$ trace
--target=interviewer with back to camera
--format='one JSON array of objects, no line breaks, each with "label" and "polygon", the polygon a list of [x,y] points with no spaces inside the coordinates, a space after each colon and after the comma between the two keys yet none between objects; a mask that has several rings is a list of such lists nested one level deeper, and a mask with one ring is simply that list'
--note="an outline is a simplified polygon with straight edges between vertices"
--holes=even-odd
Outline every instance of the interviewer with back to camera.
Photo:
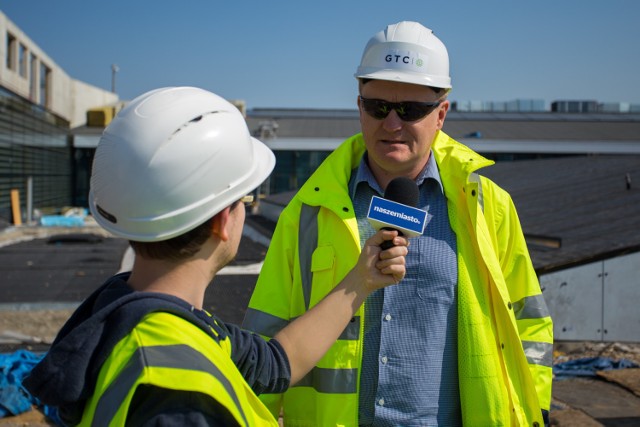
[{"label": "interviewer with back to camera", "polygon": [[[442,130],[450,104],[446,97],[451,88],[448,51],[431,30],[418,23],[405,21],[390,25],[369,39],[356,72],[359,94],[357,101],[362,132],[348,139],[325,160],[282,212],[243,325],[267,336],[307,310],[303,292],[314,301],[328,293],[339,278],[357,258],[368,236],[375,232],[365,217],[371,198],[383,194],[390,180],[407,176],[419,186],[419,208],[428,212],[425,234],[412,240],[407,260],[407,274],[401,285],[373,292],[356,315],[349,334],[337,341],[309,376],[281,396],[261,396],[275,414],[283,407],[286,425],[343,426],[371,425],[488,426],[505,425],[540,426],[548,420],[552,380],[552,324],[528,252],[516,210],[509,194],[476,171],[493,163],[448,136]],[[277,280],[286,269],[288,281]]]},{"label": "interviewer with back to camera", "polygon": [[[391,232],[380,232],[367,241],[365,252],[344,273],[334,291],[269,341],[227,323],[203,310],[204,293],[218,271],[236,256],[245,218],[244,200],[272,171],[275,161],[273,153],[261,142],[251,137],[243,117],[236,107],[214,94],[198,88],[178,87],[153,90],[133,100],[106,129],[97,148],[91,177],[90,208],[97,222],[112,234],[130,240],[136,255],[132,271],[116,275],[85,300],[60,331],[46,357],[37,365],[23,384],[45,404],[58,407],[61,418],[69,424],[100,426],[105,425],[248,426],[279,425],[255,393],[283,391],[298,380],[319,360],[349,322],[358,307],[372,290],[398,282],[404,275],[407,240]],[[379,245],[390,238],[398,246],[382,252]]]}]

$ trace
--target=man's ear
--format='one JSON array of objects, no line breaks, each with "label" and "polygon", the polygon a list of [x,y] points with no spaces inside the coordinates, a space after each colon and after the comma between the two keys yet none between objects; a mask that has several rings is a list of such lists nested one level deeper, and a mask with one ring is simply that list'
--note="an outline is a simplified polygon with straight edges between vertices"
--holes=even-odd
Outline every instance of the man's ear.
[{"label": "man's ear", "polygon": [[226,207],[212,218],[212,233],[216,236],[222,241],[226,242],[229,238],[229,233],[227,229],[229,222],[230,207]]},{"label": "man's ear", "polygon": [[448,111],[450,107],[450,101],[445,99],[438,108],[437,129],[440,130],[443,128],[444,122]]}]

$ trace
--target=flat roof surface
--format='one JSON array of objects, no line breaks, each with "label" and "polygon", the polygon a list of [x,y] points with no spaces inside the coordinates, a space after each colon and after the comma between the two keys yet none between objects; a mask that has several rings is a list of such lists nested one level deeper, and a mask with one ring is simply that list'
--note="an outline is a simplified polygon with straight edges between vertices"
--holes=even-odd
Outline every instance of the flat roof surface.
[{"label": "flat roof surface", "polygon": [[[538,272],[546,272],[640,250],[640,155],[601,156],[568,157],[502,162],[480,170],[480,174],[489,177],[510,193],[516,206],[524,232],[528,237],[529,247],[534,266]],[[559,241],[560,247],[546,247],[541,244],[545,239],[551,243]],[[627,189],[627,176],[631,179],[630,189]]]}]

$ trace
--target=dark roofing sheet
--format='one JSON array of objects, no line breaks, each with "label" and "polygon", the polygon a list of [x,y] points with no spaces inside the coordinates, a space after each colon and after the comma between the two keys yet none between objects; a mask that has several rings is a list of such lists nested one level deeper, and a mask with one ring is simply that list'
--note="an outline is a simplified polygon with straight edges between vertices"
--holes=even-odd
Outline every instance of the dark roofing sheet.
[{"label": "dark roofing sheet", "polygon": [[[529,247],[534,265],[539,272],[548,271],[601,259],[618,254],[640,250],[640,156],[636,155],[598,156],[568,157],[497,163],[493,166],[481,169],[479,173],[492,179],[511,194],[519,214],[525,235],[546,237],[559,240],[560,248],[544,247],[530,242]],[[627,187],[627,175],[631,181],[629,190]]]}]

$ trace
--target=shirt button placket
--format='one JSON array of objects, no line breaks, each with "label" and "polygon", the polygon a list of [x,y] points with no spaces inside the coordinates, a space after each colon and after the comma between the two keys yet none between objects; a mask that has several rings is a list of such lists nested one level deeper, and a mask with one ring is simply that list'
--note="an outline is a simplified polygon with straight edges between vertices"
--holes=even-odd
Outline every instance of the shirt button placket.
[{"label": "shirt button placket", "polygon": [[[381,407],[385,406],[385,402],[384,398],[380,397],[377,401],[377,405]],[[391,314],[389,313],[388,313],[383,316],[383,321],[385,322],[389,322],[392,318]],[[384,365],[386,365],[388,361],[388,357],[386,356],[381,356],[380,358],[380,362]]]}]

